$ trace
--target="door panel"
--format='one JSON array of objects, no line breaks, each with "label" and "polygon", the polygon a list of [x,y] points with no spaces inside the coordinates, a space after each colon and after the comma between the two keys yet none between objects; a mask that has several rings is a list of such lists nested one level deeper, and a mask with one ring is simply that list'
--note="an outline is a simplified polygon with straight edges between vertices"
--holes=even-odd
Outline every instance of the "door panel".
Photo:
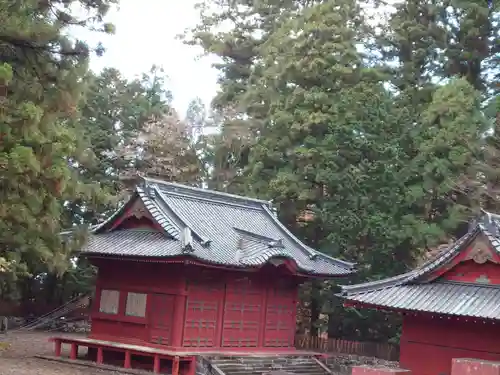
[{"label": "door panel", "polygon": [[150,324],[150,341],[157,344],[166,345],[171,345],[171,340],[173,319],[174,303],[174,295],[162,294],[150,294],[151,302],[151,306],[149,314],[150,318],[149,320]]},{"label": "door panel", "polygon": [[222,342],[222,347],[256,347],[258,343],[260,325],[262,296],[261,291],[249,280],[244,278],[230,283],[229,283],[226,288]]},{"label": "door panel", "polygon": [[215,280],[209,279],[205,279],[198,282],[190,281],[186,308],[186,312],[184,326],[183,347],[214,347],[216,340],[217,324],[220,306],[223,294],[223,284]]},{"label": "door panel", "polygon": [[294,343],[296,322],[296,298],[297,292],[295,288],[291,287],[283,287],[277,286],[269,289],[268,300],[268,304],[266,310],[266,322],[264,336],[264,346],[269,347],[293,347]]}]

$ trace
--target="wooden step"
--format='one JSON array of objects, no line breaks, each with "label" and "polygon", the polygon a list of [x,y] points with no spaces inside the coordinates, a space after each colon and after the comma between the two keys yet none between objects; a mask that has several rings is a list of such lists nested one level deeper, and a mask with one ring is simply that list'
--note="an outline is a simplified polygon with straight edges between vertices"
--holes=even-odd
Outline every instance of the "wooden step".
[{"label": "wooden step", "polygon": [[281,372],[296,375],[330,375],[313,357],[303,356],[264,356],[252,357],[248,356],[234,357],[214,357],[209,359],[211,363],[215,366],[225,375],[260,375],[275,372]]}]

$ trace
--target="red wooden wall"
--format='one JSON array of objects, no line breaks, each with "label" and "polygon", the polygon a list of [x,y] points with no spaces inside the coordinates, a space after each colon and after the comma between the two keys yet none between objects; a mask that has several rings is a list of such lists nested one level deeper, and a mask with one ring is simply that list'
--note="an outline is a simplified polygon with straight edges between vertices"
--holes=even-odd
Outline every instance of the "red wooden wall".
[{"label": "red wooden wall", "polygon": [[[96,296],[93,308],[91,337],[121,341],[138,341],[173,347],[198,348],[198,350],[240,350],[260,348],[262,350],[294,350],[295,325],[298,281],[284,270],[273,267],[266,267],[255,273],[210,269],[182,263],[150,263],[114,260],[96,261],[99,271],[96,286]],[[147,293],[147,312],[144,318],[132,317],[124,315],[127,292]],[[120,290],[120,312],[116,315],[99,313],[100,292],[104,289]]]},{"label": "red wooden wall", "polygon": [[[149,320],[153,312],[161,313],[157,306],[153,309],[154,298],[155,293],[170,296],[171,301],[175,301],[175,296],[182,293],[184,282],[181,270],[176,267],[170,267],[166,271],[160,264],[117,261],[101,261],[94,262],[99,268],[96,284],[96,296],[92,308],[92,322],[91,337],[108,339],[114,337],[132,338],[143,341],[150,341]],[[142,318],[126,316],[125,309],[127,292],[148,293],[146,317]],[[102,289],[120,291],[120,307],[117,315],[104,314],[99,312],[99,303]],[[171,303],[167,304],[173,307]]]},{"label": "red wooden wall", "polygon": [[403,319],[403,328],[400,346],[400,365],[404,368],[410,369],[413,375],[449,375],[451,371],[451,362],[453,358],[475,358],[487,360],[500,360],[500,325],[487,322],[476,322],[451,318],[428,317],[408,315]]},{"label": "red wooden wall", "polygon": [[458,264],[442,275],[442,278],[451,281],[472,282],[473,283],[482,281],[492,285],[500,285],[500,273],[498,264],[489,262],[484,264],[478,264],[472,260],[468,260]]}]

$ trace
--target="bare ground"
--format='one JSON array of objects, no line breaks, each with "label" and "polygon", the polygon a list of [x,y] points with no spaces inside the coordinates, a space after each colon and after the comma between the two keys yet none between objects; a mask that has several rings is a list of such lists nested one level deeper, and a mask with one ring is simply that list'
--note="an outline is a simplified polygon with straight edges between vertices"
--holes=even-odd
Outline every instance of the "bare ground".
[{"label": "bare ground", "polygon": [[[52,336],[60,336],[60,334],[52,332],[48,333],[40,332],[18,333],[14,331],[6,335],[0,335],[0,342],[9,344],[9,348],[0,350],[0,374],[3,375],[118,375],[124,373],[117,371],[112,371],[95,368],[57,362],[35,358],[38,355],[46,355],[50,356],[54,354],[54,345],[47,340]],[[68,356],[67,348],[63,345],[63,356]]]}]

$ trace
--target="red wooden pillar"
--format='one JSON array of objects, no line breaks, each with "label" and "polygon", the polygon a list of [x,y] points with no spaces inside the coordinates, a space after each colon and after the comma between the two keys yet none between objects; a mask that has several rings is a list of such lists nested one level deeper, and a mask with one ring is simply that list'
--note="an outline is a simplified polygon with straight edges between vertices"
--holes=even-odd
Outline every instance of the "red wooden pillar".
[{"label": "red wooden pillar", "polygon": [[173,310],[172,333],[172,347],[182,347],[182,339],[183,333],[185,312],[186,300],[187,297],[183,295],[176,295],[174,301],[175,301]]},{"label": "red wooden pillar", "polygon": [[156,354],[154,355],[154,359],[153,372],[156,373],[160,373],[161,368],[160,363],[160,358],[158,354]]},{"label": "red wooden pillar", "polygon": [[196,356],[195,358],[194,356],[190,358],[190,360],[187,375],[196,375]]},{"label": "red wooden pillar", "polygon": [[97,364],[102,364],[103,362],[103,349],[102,347],[98,347],[97,350],[97,358],[96,360]]},{"label": "red wooden pillar", "polygon": [[[100,277],[97,277],[95,288],[95,297],[94,297],[92,305],[90,306],[91,318],[94,314],[98,314],[100,309],[101,295],[102,294],[101,279]],[[92,324],[90,328],[90,332],[88,335],[89,338],[95,337],[95,329],[94,331]],[[100,273],[103,271],[99,271]]]},{"label": "red wooden pillar", "polygon": [[261,312],[259,320],[259,333],[257,345],[259,347],[265,347],[265,339],[266,321],[267,307],[269,299],[269,295],[271,292],[272,284],[270,284],[266,287],[262,287],[264,288],[262,293],[261,304]]},{"label": "red wooden pillar", "polygon": [[179,356],[175,356],[173,360],[172,373],[172,375],[179,375]]},{"label": "red wooden pillar", "polygon": [[221,294],[220,295],[218,299],[218,312],[217,316],[216,329],[214,346],[217,347],[222,347],[223,345],[222,339],[223,335],[224,314],[226,294],[226,284],[224,283]]},{"label": "red wooden pillar", "polygon": [[[293,301],[292,312],[293,318],[292,316],[293,327],[297,326],[296,325],[298,309],[297,304],[299,300],[299,284],[295,284],[295,290],[293,294]],[[291,347],[294,347],[295,341],[295,329],[290,332],[291,338],[290,336],[290,341]]]},{"label": "red wooden pillar", "polygon": [[62,346],[62,342],[58,339],[57,339],[54,341],[55,345],[55,355],[56,357],[60,357],[61,356]]},{"label": "red wooden pillar", "polygon": [[70,359],[75,360],[77,359],[78,349],[78,345],[75,343],[71,343],[70,355]]},{"label": "red wooden pillar", "polygon": [[131,368],[131,355],[130,351],[126,350],[125,352],[124,367],[125,368]]}]

